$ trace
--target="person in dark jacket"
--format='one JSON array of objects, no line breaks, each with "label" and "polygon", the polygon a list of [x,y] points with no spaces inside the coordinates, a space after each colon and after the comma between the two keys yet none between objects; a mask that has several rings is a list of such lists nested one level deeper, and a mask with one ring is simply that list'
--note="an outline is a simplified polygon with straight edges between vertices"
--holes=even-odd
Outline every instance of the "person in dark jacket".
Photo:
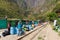
[{"label": "person in dark jacket", "polygon": [[12,21],[8,22],[8,28],[7,26],[8,32],[10,32],[11,22]]},{"label": "person in dark jacket", "polygon": [[18,24],[18,21],[16,21],[15,26],[16,28]]},{"label": "person in dark jacket", "polygon": [[10,33],[11,22],[8,22],[8,26],[7,29],[9,30],[5,30],[2,34],[4,37],[11,34]]}]

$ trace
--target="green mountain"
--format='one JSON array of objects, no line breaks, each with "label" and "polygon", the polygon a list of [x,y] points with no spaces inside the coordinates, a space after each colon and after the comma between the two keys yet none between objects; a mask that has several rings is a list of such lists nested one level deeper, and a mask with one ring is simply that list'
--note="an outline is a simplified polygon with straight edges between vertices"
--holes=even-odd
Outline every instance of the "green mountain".
[{"label": "green mountain", "polygon": [[45,11],[43,13],[50,9],[53,4],[54,7],[55,3],[55,0],[0,0],[0,17],[1,17],[5,18],[3,17],[8,16],[8,18],[21,18],[19,19],[23,18],[27,18],[30,17],[28,18],[33,19],[37,18],[37,19],[41,17],[42,15],[41,14],[41,10]]},{"label": "green mountain", "polygon": [[7,16],[11,18],[11,17],[15,17],[16,13],[18,15],[19,8],[18,8],[17,4],[13,2],[9,2],[8,0],[0,0],[0,17],[2,17]]}]

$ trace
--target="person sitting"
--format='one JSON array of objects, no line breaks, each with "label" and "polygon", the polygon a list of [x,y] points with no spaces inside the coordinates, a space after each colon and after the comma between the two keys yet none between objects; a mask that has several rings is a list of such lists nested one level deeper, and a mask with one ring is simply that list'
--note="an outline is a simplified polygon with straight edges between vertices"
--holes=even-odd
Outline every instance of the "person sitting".
[{"label": "person sitting", "polygon": [[5,30],[2,34],[4,37],[8,35],[10,35],[10,31],[11,23],[9,21],[8,24],[7,30]]}]

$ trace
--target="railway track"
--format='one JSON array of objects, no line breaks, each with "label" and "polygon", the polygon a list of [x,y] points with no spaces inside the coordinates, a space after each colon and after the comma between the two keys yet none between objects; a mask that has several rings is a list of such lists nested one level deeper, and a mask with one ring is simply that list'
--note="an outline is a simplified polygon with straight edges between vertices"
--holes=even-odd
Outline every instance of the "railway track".
[{"label": "railway track", "polygon": [[17,39],[20,40],[33,40],[39,33],[42,29],[46,27],[47,24],[48,23],[44,24],[35,28],[35,29],[26,34],[19,38]]}]

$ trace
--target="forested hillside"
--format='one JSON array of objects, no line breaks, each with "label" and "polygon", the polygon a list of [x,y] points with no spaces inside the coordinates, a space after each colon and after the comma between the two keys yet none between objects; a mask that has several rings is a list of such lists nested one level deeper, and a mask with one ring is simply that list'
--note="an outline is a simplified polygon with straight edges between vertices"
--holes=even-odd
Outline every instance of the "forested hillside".
[{"label": "forested hillside", "polygon": [[[23,18],[31,19],[34,20],[32,19],[37,19],[41,18],[42,14],[41,16],[41,13],[45,13],[47,10],[51,9],[51,7],[55,5],[56,1],[57,0],[0,0],[0,17],[4,17],[3,18],[6,16],[9,18],[18,18],[22,19],[20,18],[24,19]],[[28,17],[29,17],[30,18],[28,18]]]},{"label": "forested hillside", "polygon": [[18,12],[18,6],[14,3],[11,2],[11,3],[6,0],[0,0],[0,17],[3,17],[7,15],[9,17],[14,17],[14,13],[16,15]]}]

